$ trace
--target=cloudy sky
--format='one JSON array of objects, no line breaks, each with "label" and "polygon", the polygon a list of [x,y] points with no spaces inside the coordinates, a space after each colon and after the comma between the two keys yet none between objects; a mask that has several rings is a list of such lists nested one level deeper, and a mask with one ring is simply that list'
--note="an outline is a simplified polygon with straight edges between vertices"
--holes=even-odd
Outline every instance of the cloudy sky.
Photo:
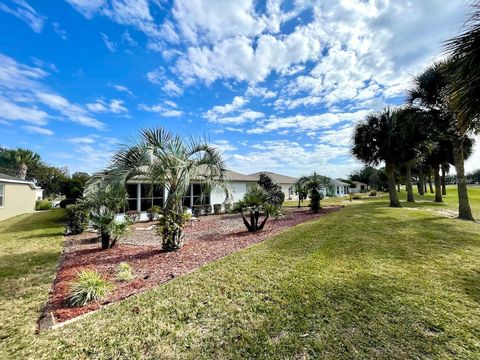
[{"label": "cloudy sky", "polygon": [[[104,167],[119,143],[129,142],[140,127],[162,126],[185,135],[206,136],[224,151],[229,167],[244,173],[268,170],[296,176],[316,171],[329,176],[344,176],[360,166],[349,154],[352,127],[370,111],[380,109],[387,104],[400,104],[413,76],[441,53],[441,42],[458,32],[468,13],[467,1],[421,0],[404,1],[384,0],[299,0],[295,1],[207,0],[70,0],[62,1],[0,0],[0,144],[9,147],[27,147],[39,152],[46,161],[57,166],[67,165],[71,171],[95,171]],[[478,143],[474,157],[468,164],[469,169],[480,163],[480,147]]]}]

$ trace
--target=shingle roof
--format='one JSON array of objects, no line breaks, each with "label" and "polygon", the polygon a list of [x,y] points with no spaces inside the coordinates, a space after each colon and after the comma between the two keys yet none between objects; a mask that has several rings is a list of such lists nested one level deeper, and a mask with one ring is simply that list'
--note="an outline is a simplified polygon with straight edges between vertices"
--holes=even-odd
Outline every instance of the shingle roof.
[{"label": "shingle roof", "polygon": [[5,174],[1,173],[0,174],[0,179],[10,180],[15,181],[19,181],[24,182],[27,180],[20,179],[20,178]]},{"label": "shingle roof", "polygon": [[16,177],[5,174],[0,173],[0,182],[3,180],[5,182],[15,183],[28,185],[33,189],[37,188],[35,184],[33,182]]},{"label": "shingle roof", "polygon": [[271,172],[263,171],[265,172],[258,172],[251,174],[249,174],[249,176],[256,177],[257,181],[262,173],[267,175],[271,178],[273,182],[281,184],[292,184],[296,183],[298,179],[296,178],[284,175]]}]

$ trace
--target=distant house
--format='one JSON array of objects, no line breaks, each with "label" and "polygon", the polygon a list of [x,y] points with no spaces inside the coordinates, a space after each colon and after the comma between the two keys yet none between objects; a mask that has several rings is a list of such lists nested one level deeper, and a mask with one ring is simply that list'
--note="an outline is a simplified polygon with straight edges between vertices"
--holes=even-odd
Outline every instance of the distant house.
[{"label": "distant house", "polygon": [[350,187],[350,192],[353,193],[362,193],[367,191],[368,189],[368,185],[362,182],[356,181],[351,181],[351,183],[355,186]]},{"label": "distant house", "polygon": [[334,196],[344,196],[349,194],[350,190],[350,184],[342,181],[339,179],[332,179],[332,183],[334,187]]},{"label": "distant house", "polygon": [[271,178],[273,182],[280,185],[282,189],[282,191],[285,195],[285,199],[291,199],[295,194],[294,186],[298,179],[296,178],[271,172],[258,172],[248,175],[254,177],[258,180],[261,174],[266,174]]},{"label": "distant house", "polygon": [[41,199],[43,195],[43,190],[39,188],[32,182],[24,180],[4,174],[0,174],[0,220],[4,220],[11,217],[22,214],[34,211],[35,209],[35,204],[36,200]]}]

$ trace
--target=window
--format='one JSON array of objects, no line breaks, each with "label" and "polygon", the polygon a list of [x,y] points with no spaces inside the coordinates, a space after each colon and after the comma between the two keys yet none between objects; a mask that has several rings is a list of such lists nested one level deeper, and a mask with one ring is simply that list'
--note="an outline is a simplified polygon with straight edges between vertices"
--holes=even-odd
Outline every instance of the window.
[{"label": "window", "polygon": [[159,206],[163,206],[163,196],[164,198],[163,186],[146,184],[141,184],[141,211],[146,211],[154,205]]},{"label": "window", "polygon": [[0,184],[0,207],[3,207],[5,203],[5,186]]},{"label": "window", "polygon": [[137,200],[138,196],[137,191],[138,189],[137,184],[128,184],[126,185],[127,197],[127,211],[133,211],[137,210]]},{"label": "window", "polygon": [[202,184],[191,184],[183,198],[182,202],[183,206],[190,207],[193,205],[210,204],[209,194],[205,192]]}]

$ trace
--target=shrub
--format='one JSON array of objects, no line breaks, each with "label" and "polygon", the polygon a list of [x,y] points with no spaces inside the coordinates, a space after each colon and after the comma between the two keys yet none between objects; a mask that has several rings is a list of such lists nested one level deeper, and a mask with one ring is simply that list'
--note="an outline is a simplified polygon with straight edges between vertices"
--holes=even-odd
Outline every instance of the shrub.
[{"label": "shrub", "polygon": [[117,279],[121,281],[126,282],[131,280],[134,278],[133,269],[128,263],[124,262],[121,262],[117,267]]},{"label": "shrub", "polygon": [[60,207],[64,209],[69,205],[76,204],[77,200],[78,199],[74,199],[70,198],[69,199],[65,199],[61,201],[60,202]]},{"label": "shrub", "polygon": [[369,196],[373,197],[377,196],[377,194],[376,190],[371,190]]},{"label": "shrub", "polygon": [[72,284],[70,290],[69,303],[73,306],[83,306],[90,302],[104,298],[114,287],[111,283],[106,280],[97,272],[93,270],[83,270],[78,272],[75,280]]},{"label": "shrub", "polygon": [[147,210],[147,214],[150,221],[152,221],[158,218],[161,212],[161,207],[157,206],[153,206]]},{"label": "shrub", "polygon": [[212,205],[208,204],[205,204],[203,207],[203,213],[204,215],[208,215],[212,213]]},{"label": "shrub", "polygon": [[361,199],[363,197],[359,194],[353,194],[352,197],[352,199],[357,200]]},{"label": "shrub", "polygon": [[52,204],[50,201],[46,200],[37,200],[35,206],[35,210],[48,210],[52,209]]},{"label": "shrub", "polygon": [[132,210],[134,211],[127,211],[126,214],[126,219],[132,223],[136,222],[140,219],[140,215],[141,215],[140,211]]},{"label": "shrub", "polygon": [[217,216],[218,215],[221,213],[222,205],[220,204],[214,204],[213,207],[214,212]]},{"label": "shrub", "polygon": [[315,188],[311,190],[310,199],[311,199],[310,206],[312,212],[317,213],[320,209],[320,202],[322,198],[322,194]]},{"label": "shrub", "polygon": [[66,217],[65,230],[66,234],[79,234],[83,232],[88,227],[89,219],[89,212],[86,206],[80,204],[78,205],[68,205],[66,209]]}]

